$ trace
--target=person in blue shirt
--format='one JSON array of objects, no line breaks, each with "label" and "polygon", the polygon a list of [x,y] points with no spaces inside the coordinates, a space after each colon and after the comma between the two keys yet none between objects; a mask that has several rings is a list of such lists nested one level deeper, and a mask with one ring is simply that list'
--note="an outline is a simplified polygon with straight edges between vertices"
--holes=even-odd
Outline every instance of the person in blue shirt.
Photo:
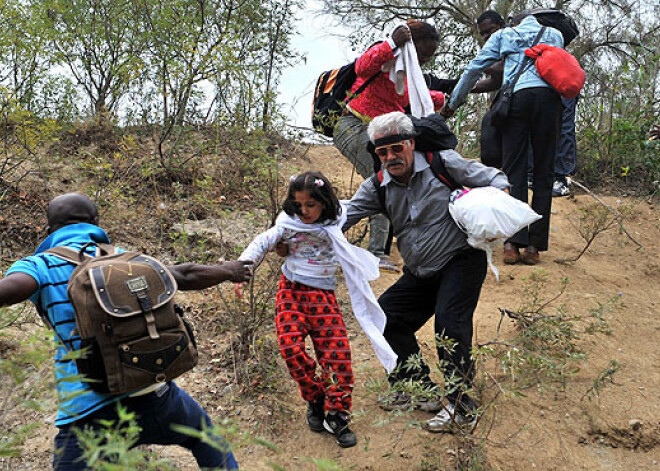
[{"label": "person in blue shirt", "polygon": [[[532,14],[522,14],[514,18],[514,27],[501,29],[493,33],[484,46],[466,68],[454,90],[444,114],[450,117],[465,101],[467,96],[485,69],[500,60],[504,60],[503,87],[512,82],[520,65],[525,68],[515,86],[507,123],[502,128],[502,143],[503,169],[512,185],[511,195],[527,203],[527,142],[531,142],[534,159],[534,180],[535,186],[531,206],[543,218],[522,230],[507,241],[504,247],[504,263],[513,264],[521,261],[532,266],[539,262],[539,252],[548,250],[549,228],[554,177],[554,168],[561,111],[560,95],[540,77],[532,60],[525,61],[524,51],[531,46],[542,27]],[[559,31],[547,26],[538,43],[563,48],[563,37]]]},{"label": "person in blue shirt", "polygon": [[[560,132],[555,161],[555,178],[552,191],[552,197],[561,197],[570,195],[570,185],[568,177],[574,173],[577,165],[577,150],[575,128],[576,105],[579,97],[567,98],[561,97],[563,107]],[[486,121],[488,117],[487,114],[482,122],[481,161],[487,165],[494,159],[501,159],[501,146],[497,145],[494,149],[487,145],[490,139],[500,139],[499,130]],[[476,22],[477,31],[486,42],[493,33],[506,26],[504,19],[496,12],[492,10],[487,10],[480,15]],[[488,78],[478,81],[471,93],[481,93],[499,90],[502,83],[503,61],[499,61],[484,71]],[[533,188],[533,153],[528,145],[528,187]],[[494,166],[500,167],[501,162]],[[487,132],[489,137],[484,139]]]},{"label": "person in blue shirt", "polygon": [[[570,185],[568,177],[574,173],[577,165],[577,146],[575,128],[576,107],[579,97],[571,98],[560,97],[563,105],[560,132],[557,147],[557,153],[555,161],[555,171],[552,195],[554,197],[564,197],[570,195]],[[533,156],[530,152],[529,159],[529,176],[528,180],[533,182]]]},{"label": "person in blue shirt", "polygon": [[[82,451],[76,433],[76,429],[100,427],[99,420],[117,421],[117,403],[121,403],[130,412],[135,412],[141,432],[136,446],[142,444],[179,445],[191,450],[200,467],[219,469],[239,469],[234,456],[225,442],[214,448],[197,438],[175,432],[169,426],[178,423],[201,431],[202,423],[211,426],[211,420],[201,406],[172,382],[157,384],[146,389],[123,395],[111,395],[94,392],[80,377],[75,362],[66,359],[67,351],[80,349],[80,338],[76,332],[74,308],[67,295],[67,285],[75,266],[71,263],[44,252],[50,248],[63,246],[81,250],[88,244],[110,242],[108,236],[98,225],[98,211],[96,206],[87,196],[71,193],[56,197],[49,204],[47,211],[49,236],[40,244],[35,253],[14,263],[0,282],[0,307],[12,305],[29,299],[45,313],[58,338],[55,356],[55,366],[58,395],[58,409],[55,424],[59,429],[55,442],[53,468],[58,471],[88,470],[87,464],[81,460]],[[233,261],[214,265],[202,265],[187,263],[168,267],[181,290],[203,289],[225,281],[241,282],[251,278],[250,262]],[[94,245],[84,248],[89,255],[95,256]]]}]

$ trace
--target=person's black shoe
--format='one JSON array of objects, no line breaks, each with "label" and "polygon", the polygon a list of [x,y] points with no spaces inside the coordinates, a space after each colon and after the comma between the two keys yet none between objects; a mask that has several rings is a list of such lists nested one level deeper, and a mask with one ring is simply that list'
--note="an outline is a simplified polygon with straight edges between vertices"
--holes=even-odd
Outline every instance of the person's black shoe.
[{"label": "person's black shoe", "polygon": [[323,424],[325,430],[335,435],[337,443],[340,447],[345,448],[351,447],[356,445],[357,441],[356,435],[352,432],[348,426],[348,415],[342,412],[333,411],[328,413]]},{"label": "person's black shoe", "polygon": [[322,400],[317,402],[308,402],[308,405],[306,415],[306,420],[309,427],[312,431],[317,432],[323,432],[324,430],[325,413],[324,410],[324,401]]}]

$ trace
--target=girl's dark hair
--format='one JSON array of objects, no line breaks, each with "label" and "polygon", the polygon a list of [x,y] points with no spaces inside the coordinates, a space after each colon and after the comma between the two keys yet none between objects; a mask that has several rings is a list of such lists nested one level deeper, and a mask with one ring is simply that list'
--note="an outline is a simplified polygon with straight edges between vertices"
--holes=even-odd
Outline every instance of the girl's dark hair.
[{"label": "girl's dark hair", "polygon": [[439,43],[440,36],[436,28],[432,25],[428,23],[418,20],[408,20],[407,25],[411,32],[411,35],[414,42],[426,40],[432,40]]},{"label": "girl's dark hair", "polygon": [[315,171],[307,171],[293,178],[290,182],[287,196],[283,203],[283,210],[287,215],[292,216],[298,213],[299,207],[295,200],[295,193],[301,191],[308,191],[311,197],[319,202],[323,205],[323,210],[318,222],[329,220],[336,220],[341,211],[341,207],[334,188],[322,173]]}]

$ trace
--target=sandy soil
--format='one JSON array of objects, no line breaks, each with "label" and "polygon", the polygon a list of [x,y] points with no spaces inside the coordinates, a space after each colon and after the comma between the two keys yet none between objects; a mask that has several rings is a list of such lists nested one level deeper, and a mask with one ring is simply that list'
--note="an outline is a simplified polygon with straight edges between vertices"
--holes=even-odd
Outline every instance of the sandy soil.
[{"label": "sandy soil", "polygon": [[[612,329],[612,335],[583,335],[579,342],[589,356],[563,390],[541,392],[531,387],[520,397],[497,397],[470,438],[426,433],[418,425],[431,414],[419,412],[400,414],[383,412],[376,405],[377,391],[385,376],[367,342],[350,314],[346,315],[350,331],[356,375],[353,428],[359,439],[357,447],[340,450],[330,435],[310,433],[304,422],[305,407],[282,362],[278,360],[280,391],[245,399],[238,390],[233,390],[227,373],[213,374],[210,348],[202,353],[201,366],[178,381],[216,417],[231,416],[245,429],[278,445],[279,454],[252,444],[235,451],[242,469],[257,470],[273,469],[274,463],[288,470],[336,469],[374,471],[440,470],[456,468],[457,456],[471,455],[480,459],[465,469],[524,470],[660,470],[660,323],[659,308],[660,256],[660,209],[646,201],[605,196],[604,200],[613,207],[632,206],[625,228],[644,246],[640,249],[614,228],[599,236],[586,254],[574,266],[554,263],[555,258],[575,256],[585,245],[570,222],[575,219],[578,210],[594,202],[590,196],[576,191],[574,197],[553,199],[550,249],[536,268],[521,265],[505,266],[495,259],[502,277],[499,284],[489,272],[475,316],[475,342],[483,343],[495,338],[501,308],[518,309],[526,279],[536,269],[547,275],[547,299],[554,297],[564,276],[570,280],[565,293],[549,307],[549,311],[562,307],[568,315],[582,316],[610,298],[620,296],[623,306],[605,317]],[[343,196],[348,196],[361,180],[333,147],[311,147],[307,159],[299,160],[291,171],[320,169],[336,183]],[[54,428],[47,424],[38,438],[30,441],[22,458],[1,469],[47,469]],[[487,363],[480,372],[486,402],[496,394],[494,379],[505,380],[494,362]],[[623,366],[592,399],[583,397],[612,359]],[[173,458],[180,469],[197,469],[188,452],[169,447],[160,454]],[[418,334],[426,358],[434,362],[432,324],[427,324]],[[372,286],[378,296],[398,278],[395,274],[384,274]],[[514,337],[514,325],[506,319],[501,326],[501,339]],[[346,313],[351,308],[345,290],[338,290]],[[213,338],[205,341],[212,346]]]}]

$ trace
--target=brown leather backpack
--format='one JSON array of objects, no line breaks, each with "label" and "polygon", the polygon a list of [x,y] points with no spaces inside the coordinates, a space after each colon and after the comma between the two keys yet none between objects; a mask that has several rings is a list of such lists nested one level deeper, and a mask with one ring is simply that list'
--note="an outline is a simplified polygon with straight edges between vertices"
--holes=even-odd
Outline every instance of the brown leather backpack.
[{"label": "brown leather backpack", "polygon": [[155,259],[138,252],[117,252],[116,248],[105,244],[97,244],[97,257],[92,257],[80,251],[65,247],[54,247],[46,252],[77,265],[69,280],[67,292],[74,307],[77,331],[81,338],[81,349],[86,349],[83,357],[76,360],[79,372],[86,376],[91,388],[99,392],[114,394],[130,393],[160,382],[168,381],[193,368],[197,362],[198,354],[192,330],[183,317],[183,311],[172,301],[178,287],[168,268]]}]

